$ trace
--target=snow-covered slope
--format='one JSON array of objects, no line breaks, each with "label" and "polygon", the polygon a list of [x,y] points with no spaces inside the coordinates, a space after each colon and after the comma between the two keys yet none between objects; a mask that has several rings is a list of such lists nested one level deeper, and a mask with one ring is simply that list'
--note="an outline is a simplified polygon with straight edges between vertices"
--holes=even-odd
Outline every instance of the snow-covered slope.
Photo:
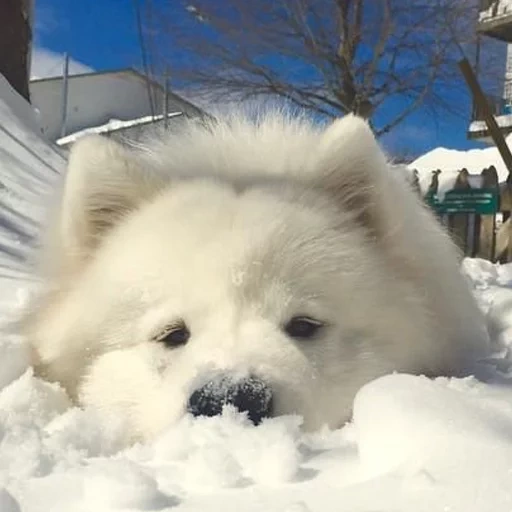
[{"label": "snow-covered slope", "polygon": [[[353,421],[343,429],[306,435],[300,431],[300,418],[286,417],[269,420],[257,428],[248,424],[242,416],[228,410],[223,417],[193,420],[187,417],[151,443],[127,448],[120,446],[117,427],[91,411],[73,408],[60,387],[35,379],[28,364],[28,353],[23,341],[9,334],[0,336],[0,512],[182,511],[349,512],[510,512],[512,508],[512,389],[507,372],[507,348],[512,336],[512,266],[496,267],[480,260],[466,260],[464,269],[484,310],[499,315],[503,325],[499,327],[503,346],[500,363],[502,373],[489,374],[487,384],[473,379],[429,379],[405,375],[390,375],[366,385],[355,398]],[[30,283],[24,261],[30,243],[39,228],[41,199],[51,188],[64,163],[62,157],[38,135],[32,111],[1,80],[0,89],[0,311],[14,313]]]},{"label": "snow-covered slope", "polygon": [[24,280],[28,277],[25,260],[33,238],[37,231],[41,215],[41,198],[51,190],[51,186],[59,172],[63,170],[66,162],[58,150],[45,141],[39,131],[34,111],[10,86],[0,74],[0,290],[0,306],[13,299],[5,291],[20,288],[20,279]]}]

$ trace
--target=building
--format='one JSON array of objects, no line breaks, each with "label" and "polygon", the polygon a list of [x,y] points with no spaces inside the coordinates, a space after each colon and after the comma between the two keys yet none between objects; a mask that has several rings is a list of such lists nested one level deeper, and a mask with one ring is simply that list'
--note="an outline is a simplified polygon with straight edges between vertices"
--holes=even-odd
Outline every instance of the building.
[{"label": "building", "polygon": [[56,142],[58,146],[66,149],[79,138],[88,134],[99,134],[103,136],[120,140],[126,140],[135,141],[143,139],[145,136],[160,132],[164,130],[179,130],[181,124],[190,116],[186,116],[181,112],[172,112],[167,115],[166,121],[163,114],[154,116],[150,115],[135,119],[124,121],[113,119],[104,124],[86,128],[60,138]]},{"label": "building", "polygon": [[[96,133],[110,133],[119,131],[138,135],[154,123],[162,123],[175,122],[180,116],[193,117],[206,115],[202,110],[183,98],[171,92],[167,92],[167,103],[165,99],[165,89],[160,85],[132,68],[118,70],[70,75],[67,80],[67,96],[63,77],[53,77],[32,80],[30,84],[32,103],[38,112],[42,132],[49,140],[57,142],[64,137],[65,145],[73,140],[72,134],[83,133],[96,129]],[[164,120],[163,109],[167,107],[168,120]]]},{"label": "building", "polygon": [[[512,0],[481,0],[477,29],[480,34],[507,43],[503,96],[499,98],[488,98],[489,103],[503,134],[507,135],[512,133]],[[487,126],[479,110],[475,107],[472,121],[468,131],[468,138],[487,142],[492,142]]]},{"label": "building", "polygon": [[512,0],[481,0],[478,24],[478,31],[483,34],[512,44]]}]

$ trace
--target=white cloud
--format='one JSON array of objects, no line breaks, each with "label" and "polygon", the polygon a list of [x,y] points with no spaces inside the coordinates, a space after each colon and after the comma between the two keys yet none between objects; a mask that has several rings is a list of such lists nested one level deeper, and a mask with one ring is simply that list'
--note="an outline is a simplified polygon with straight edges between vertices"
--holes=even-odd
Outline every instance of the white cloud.
[{"label": "white cloud", "polygon": [[39,46],[42,36],[49,34],[59,29],[69,29],[69,23],[61,16],[59,17],[55,9],[49,6],[41,5],[41,2],[36,2],[34,15],[33,17],[34,41]]},{"label": "white cloud", "polygon": [[[32,54],[31,69],[31,79],[52,77],[55,76],[61,76],[63,72],[64,59],[64,55],[41,47],[34,47]],[[69,74],[79,74],[93,71],[93,69],[86,65],[80,62],[70,58],[69,67]]]}]

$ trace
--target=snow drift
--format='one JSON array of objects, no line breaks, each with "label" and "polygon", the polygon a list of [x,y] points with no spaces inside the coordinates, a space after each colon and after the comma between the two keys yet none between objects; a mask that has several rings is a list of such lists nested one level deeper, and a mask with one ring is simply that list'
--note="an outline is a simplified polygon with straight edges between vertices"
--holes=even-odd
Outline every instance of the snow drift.
[{"label": "snow drift", "polygon": [[[463,151],[441,147],[436,148],[429,152],[419,157],[407,167],[411,170],[417,170],[421,189],[424,193],[427,191],[432,179],[432,172],[438,170],[442,171],[439,177],[439,190],[446,192],[452,188],[460,170],[467,169],[470,175],[480,175],[483,170],[491,166],[495,166],[498,176],[498,180],[500,183],[505,181],[508,176],[508,171],[496,147],[493,146],[482,149],[472,149],[467,151]],[[512,149],[512,133],[506,137],[506,144]]]}]

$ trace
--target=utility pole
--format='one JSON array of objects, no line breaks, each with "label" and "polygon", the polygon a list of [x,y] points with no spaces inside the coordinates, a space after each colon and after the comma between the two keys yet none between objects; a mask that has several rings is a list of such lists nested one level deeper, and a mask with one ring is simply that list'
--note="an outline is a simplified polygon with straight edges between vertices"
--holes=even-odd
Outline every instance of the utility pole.
[{"label": "utility pole", "polygon": [[164,128],[167,132],[168,126],[168,114],[169,86],[169,70],[167,66],[164,75],[164,109],[163,113],[164,119]]},{"label": "utility pole", "polygon": [[64,63],[63,70],[62,102],[62,106],[61,113],[62,111],[61,130],[61,137],[65,137],[67,130],[67,118],[68,96],[68,87],[69,65],[69,54],[65,53]]}]

